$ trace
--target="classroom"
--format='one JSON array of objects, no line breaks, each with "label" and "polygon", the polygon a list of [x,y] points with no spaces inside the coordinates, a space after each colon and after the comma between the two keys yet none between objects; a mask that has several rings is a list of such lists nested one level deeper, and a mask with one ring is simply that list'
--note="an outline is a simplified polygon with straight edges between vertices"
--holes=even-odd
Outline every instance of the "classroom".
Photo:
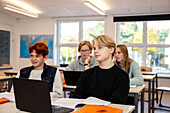
[{"label": "classroom", "polygon": [[[142,72],[144,79],[145,89],[150,89],[150,93],[149,93],[143,89],[140,93],[144,90],[144,99],[150,99],[149,103],[144,100],[144,111],[140,110],[143,109],[141,103],[140,99],[138,105],[135,105],[140,113],[143,112],[167,113],[170,109],[163,107],[164,110],[157,109],[151,106],[159,107],[161,91],[163,91],[162,104],[170,107],[170,78],[170,29],[170,0],[0,0],[0,71],[7,70],[14,70],[18,72],[23,67],[31,66],[28,49],[33,43],[42,41],[46,43],[50,52],[46,61],[46,64],[58,66],[61,71],[81,54],[78,48],[79,43],[86,40],[91,42],[94,38],[100,35],[107,35],[114,39],[116,44],[126,44],[129,54],[129,58],[133,59],[139,66]],[[23,14],[13,11],[11,11],[6,7],[18,9],[25,13]],[[87,4],[88,3],[98,9],[100,13],[88,7]],[[4,68],[5,64],[9,64],[10,65]],[[155,77],[149,78],[147,75]],[[24,14],[27,13],[33,17]],[[156,90],[152,91],[154,86]],[[167,89],[162,89],[163,87]]]}]

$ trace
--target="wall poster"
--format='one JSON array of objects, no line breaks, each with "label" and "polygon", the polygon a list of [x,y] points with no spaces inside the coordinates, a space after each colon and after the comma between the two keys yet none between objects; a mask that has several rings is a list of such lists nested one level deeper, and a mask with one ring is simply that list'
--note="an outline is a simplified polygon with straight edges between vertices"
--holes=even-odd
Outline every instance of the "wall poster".
[{"label": "wall poster", "polygon": [[52,59],[53,57],[53,35],[21,35],[20,38],[20,58],[30,58],[30,55],[28,51],[29,50],[29,46],[30,46],[37,42],[42,42],[46,43],[47,47],[48,45],[49,51],[48,58]]}]

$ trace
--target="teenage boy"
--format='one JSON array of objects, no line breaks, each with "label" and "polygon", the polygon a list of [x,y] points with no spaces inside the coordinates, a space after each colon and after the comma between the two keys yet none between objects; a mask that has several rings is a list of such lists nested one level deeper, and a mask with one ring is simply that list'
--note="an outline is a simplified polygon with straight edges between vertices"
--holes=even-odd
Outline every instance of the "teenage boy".
[{"label": "teenage boy", "polygon": [[63,97],[63,84],[59,70],[55,67],[47,65],[46,65],[45,61],[47,60],[49,51],[47,45],[45,43],[41,42],[33,44],[29,47],[30,59],[32,66],[23,68],[20,71],[17,76],[17,78],[35,79],[38,80],[47,80],[48,82],[49,87],[51,94],[52,97],[56,97],[58,98]]},{"label": "teenage boy", "polygon": [[116,49],[116,45],[113,39],[110,37],[106,35],[101,35],[99,36],[94,38],[94,39],[92,42],[93,47],[94,51],[94,56],[97,62],[98,61],[99,62],[99,66],[96,66],[87,70],[82,74],[80,78],[74,94],[72,97],[73,98],[79,98],[84,99],[91,96],[108,101],[112,102],[110,103],[124,104],[126,101],[129,91],[129,78],[127,74],[121,69],[116,66],[112,61]]}]

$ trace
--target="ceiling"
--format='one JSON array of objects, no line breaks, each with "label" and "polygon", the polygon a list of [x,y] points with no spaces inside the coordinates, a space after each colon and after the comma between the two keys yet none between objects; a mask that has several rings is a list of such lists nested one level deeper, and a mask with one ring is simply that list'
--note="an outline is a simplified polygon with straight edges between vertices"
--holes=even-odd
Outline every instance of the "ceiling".
[{"label": "ceiling", "polygon": [[[39,11],[39,17],[65,17],[84,16],[88,16],[101,15],[94,11],[83,4],[83,1],[85,0],[0,0],[0,12],[9,15],[13,16],[17,18],[22,18],[27,17],[20,14],[17,14],[7,10],[3,9],[3,4],[7,2],[14,1],[18,1],[23,2],[31,6],[35,9]],[[96,5],[96,6],[105,11],[106,15],[127,15],[146,14],[170,14],[170,0],[88,0],[90,1]]]}]

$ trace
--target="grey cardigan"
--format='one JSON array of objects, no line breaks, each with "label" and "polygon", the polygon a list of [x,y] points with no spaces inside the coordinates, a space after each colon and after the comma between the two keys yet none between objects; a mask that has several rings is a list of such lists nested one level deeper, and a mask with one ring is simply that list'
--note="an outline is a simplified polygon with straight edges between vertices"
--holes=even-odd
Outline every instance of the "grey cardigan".
[{"label": "grey cardigan", "polygon": [[[134,62],[131,62],[130,66],[130,70],[128,76],[129,74],[130,84],[131,85],[143,85],[143,79],[142,74],[140,68],[137,63],[133,61]],[[125,72],[125,69],[123,69],[123,65],[121,63],[121,67]]]}]

